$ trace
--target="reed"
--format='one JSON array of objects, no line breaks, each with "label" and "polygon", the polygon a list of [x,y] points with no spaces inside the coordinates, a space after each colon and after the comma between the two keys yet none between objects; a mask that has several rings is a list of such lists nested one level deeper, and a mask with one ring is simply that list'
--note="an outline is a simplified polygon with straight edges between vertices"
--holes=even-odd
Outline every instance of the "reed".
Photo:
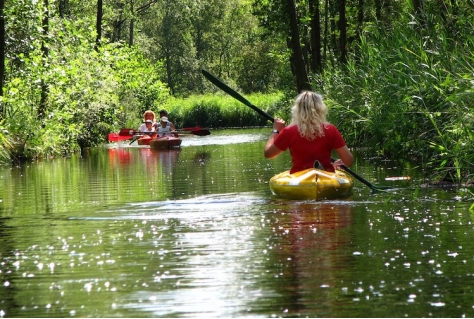
[{"label": "reed", "polygon": [[[268,121],[251,109],[227,95],[219,93],[215,94],[196,95],[183,99],[171,98],[161,106],[169,112],[170,120],[174,123],[176,127],[191,127],[195,126],[219,128],[240,127],[250,127],[271,125]],[[275,114],[279,116],[285,116],[286,111],[289,106],[284,104],[283,95],[279,93],[271,94],[254,94],[247,96],[247,98],[270,114]]]},{"label": "reed", "polygon": [[414,160],[438,173],[437,179],[448,179],[459,182],[468,177],[473,168],[474,154],[472,147],[474,140],[473,102],[474,62],[472,37],[453,39],[440,29],[436,34],[419,34],[401,23],[388,33],[375,26],[367,31],[362,37],[358,48],[359,56],[350,60],[345,68],[328,70],[320,83],[332,109],[332,120],[339,124],[348,143],[353,146],[371,147],[371,151],[385,157]]}]

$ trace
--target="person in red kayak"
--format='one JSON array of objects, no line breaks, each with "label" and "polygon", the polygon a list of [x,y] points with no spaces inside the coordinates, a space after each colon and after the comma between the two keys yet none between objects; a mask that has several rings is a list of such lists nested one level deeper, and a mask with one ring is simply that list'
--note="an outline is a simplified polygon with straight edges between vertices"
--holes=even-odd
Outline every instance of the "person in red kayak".
[{"label": "person in red kayak", "polygon": [[[290,125],[285,127],[285,121],[276,117],[274,121],[273,130],[265,146],[264,153],[265,158],[275,158],[283,152],[289,149],[292,159],[292,166],[290,174],[310,168],[320,168],[328,171],[333,172],[342,165],[349,167],[353,162],[353,155],[348,148],[342,136],[336,127],[326,121],[327,109],[321,95],[310,91],[303,91],[296,98],[294,106],[292,108],[292,117]],[[331,155],[332,149],[336,151],[340,158],[331,164]]]},{"label": "person in red kayak", "polygon": [[164,117],[168,117],[168,112],[164,109],[163,109],[159,111],[159,116],[160,118]]},{"label": "person in red kayak", "polygon": [[139,132],[144,133],[156,133],[156,128],[152,125],[157,124],[152,121],[154,120],[148,119],[147,119],[143,125],[139,127]]},{"label": "person in red kayak", "polygon": [[172,136],[176,135],[176,130],[174,124],[168,120],[167,113],[164,113],[167,115],[161,116],[163,113],[160,110],[160,115],[161,117],[159,122],[158,123],[158,127],[157,131],[159,137],[166,136]]},{"label": "person in red kayak", "polygon": [[143,117],[143,123],[139,128],[139,132],[151,132],[147,127],[147,121],[152,121],[152,124],[153,130],[156,130],[158,123],[155,122],[155,114],[153,111],[149,110],[148,110],[144,112]]}]

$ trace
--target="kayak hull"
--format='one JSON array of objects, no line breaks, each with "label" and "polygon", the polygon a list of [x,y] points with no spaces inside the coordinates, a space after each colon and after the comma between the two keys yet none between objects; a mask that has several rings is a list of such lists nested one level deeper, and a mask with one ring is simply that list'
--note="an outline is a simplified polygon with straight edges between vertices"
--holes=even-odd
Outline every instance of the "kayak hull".
[{"label": "kayak hull", "polygon": [[157,134],[154,134],[150,135],[145,135],[140,137],[137,141],[138,145],[150,145],[150,141],[154,138],[156,138]]},{"label": "kayak hull", "polygon": [[119,142],[121,141],[130,139],[130,136],[122,136],[118,134],[120,133],[109,133],[108,136],[108,141],[111,142]]},{"label": "kayak hull", "polygon": [[150,140],[149,143],[150,148],[155,149],[173,149],[180,148],[180,146],[182,141],[180,138],[172,136],[166,136],[162,137],[157,137]]},{"label": "kayak hull", "polygon": [[278,197],[288,199],[317,200],[343,198],[349,196],[352,192],[354,180],[342,171],[330,172],[312,168],[291,174],[287,171],[278,174],[272,177],[269,182],[270,188],[273,194]]}]

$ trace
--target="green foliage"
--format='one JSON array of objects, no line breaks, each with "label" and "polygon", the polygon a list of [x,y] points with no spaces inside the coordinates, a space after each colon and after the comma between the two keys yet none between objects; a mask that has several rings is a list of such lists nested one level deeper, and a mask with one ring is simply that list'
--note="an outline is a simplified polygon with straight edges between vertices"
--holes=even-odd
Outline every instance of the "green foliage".
[{"label": "green foliage", "polygon": [[[143,51],[146,57],[154,61],[163,61],[165,67],[159,78],[167,83],[173,96],[186,97],[192,94],[202,93],[207,84],[200,72],[203,67],[220,76],[225,75],[236,80],[239,86],[247,92],[254,92],[258,91],[271,92],[274,88],[275,79],[279,79],[279,60],[275,58],[275,54],[282,45],[280,41],[276,43],[261,41],[256,18],[250,14],[250,0],[232,0],[228,1],[212,0],[201,1],[187,0],[172,1],[168,0],[151,7],[146,14],[137,23],[142,32],[137,38],[137,44]],[[248,83],[258,83],[254,88]]]},{"label": "green foliage", "polygon": [[401,21],[388,33],[376,27],[368,28],[362,37],[359,48],[360,54],[357,59],[352,59],[345,68],[331,69],[318,85],[324,88],[331,105],[337,110],[334,120],[342,126],[345,137],[352,146],[368,146],[381,155],[388,157],[413,159],[426,167],[435,168],[438,172],[438,179],[447,179],[459,182],[468,174],[474,160],[473,146],[473,102],[474,64],[472,30],[464,33],[465,38],[451,38],[444,28],[432,28],[432,33],[421,36]]},{"label": "green foliage", "polygon": [[[271,0],[217,0],[109,1],[104,3],[103,38],[100,48],[95,48],[95,23],[97,8],[94,2],[73,0],[62,2],[62,8],[53,0],[46,9],[45,1],[7,0],[5,6],[6,40],[5,82],[0,103],[0,162],[64,155],[102,143],[107,133],[126,127],[139,127],[144,110],[167,108],[177,127],[200,125],[210,127],[259,126],[270,124],[251,109],[220,92],[201,75],[201,69],[206,68],[230,85],[248,95],[248,99],[271,115],[289,120],[291,103],[296,93],[287,41],[289,33],[286,2]],[[467,180],[472,174],[474,131],[473,95],[474,85],[474,29],[472,23],[472,1],[425,2],[419,11],[412,1],[355,2],[347,1],[346,8],[349,58],[347,64],[339,65],[339,35],[337,2],[319,2],[322,51],[324,69],[321,74],[311,74],[313,88],[323,93],[330,109],[329,120],[338,126],[351,147],[362,147],[381,156],[416,160],[424,168],[435,169],[438,179]],[[302,47],[306,63],[314,58],[309,37],[312,27],[308,0],[295,1]],[[46,12],[50,15],[47,29],[43,25]],[[219,92],[214,95],[196,95],[204,92]],[[136,43],[133,47],[124,46],[133,39]]]},{"label": "green foliage", "polygon": [[11,141],[8,135],[8,131],[5,129],[3,125],[4,121],[3,119],[0,123],[0,163],[5,162],[7,162],[10,158],[10,153],[12,149],[12,146]]},{"label": "green foliage", "polygon": [[[104,138],[108,133],[131,123],[136,123],[144,108],[151,108],[161,103],[166,87],[158,79],[157,74],[161,64],[153,64],[134,48],[125,47],[119,44],[103,44],[99,51],[95,51],[93,43],[94,35],[80,25],[65,19],[50,18],[49,32],[57,36],[45,38],[40,41],[31,40],[26,51],[8,59],[8,75],[2,99],[2,126],[8,143],[0,141],[0,159],[11,161],[24,160],[40,157],[63,156],[104,142]],[[47,95],[45,116],[38,114],[38,106],[42,92]],[[49,53],[48,57],[43,57],[40,47],[41,42],[47,43]],[[21,45],[16,45],[14,41],[10,44],[18,51],[24,51]],[[7,27],[15,29],[21,26],[11,24]],[[43,91],[42,83],[46,84],[47,91]]]}]

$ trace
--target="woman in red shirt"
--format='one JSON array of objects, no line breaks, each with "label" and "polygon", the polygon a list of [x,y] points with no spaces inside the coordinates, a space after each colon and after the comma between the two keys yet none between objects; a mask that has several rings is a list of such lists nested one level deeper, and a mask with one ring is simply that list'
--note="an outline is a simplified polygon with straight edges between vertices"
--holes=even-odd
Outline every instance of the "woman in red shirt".
[{"label": "woman in red shirt", "polygon": [[[333,172],[343,164],[348,167],[352,165],[353,161],[353,156],[337,128],[326,121],[327,107],[323,101],[322,96],[316,93],[308,91],[304,91],[297,96],[294,106],[292,108],[292,117],[290,125],[285,127],[285,121],[277,118],[274,121],[273,130],[265,147],[264,154],[266,158],[275,158],[284,151],[289,149],[292,159],[292,167],[289,173],[294,173],[306,169],[314,167],[317,160],[325,170]],[[331,164],[331,155],[332,149],[336,151],[340,158]]]}]

